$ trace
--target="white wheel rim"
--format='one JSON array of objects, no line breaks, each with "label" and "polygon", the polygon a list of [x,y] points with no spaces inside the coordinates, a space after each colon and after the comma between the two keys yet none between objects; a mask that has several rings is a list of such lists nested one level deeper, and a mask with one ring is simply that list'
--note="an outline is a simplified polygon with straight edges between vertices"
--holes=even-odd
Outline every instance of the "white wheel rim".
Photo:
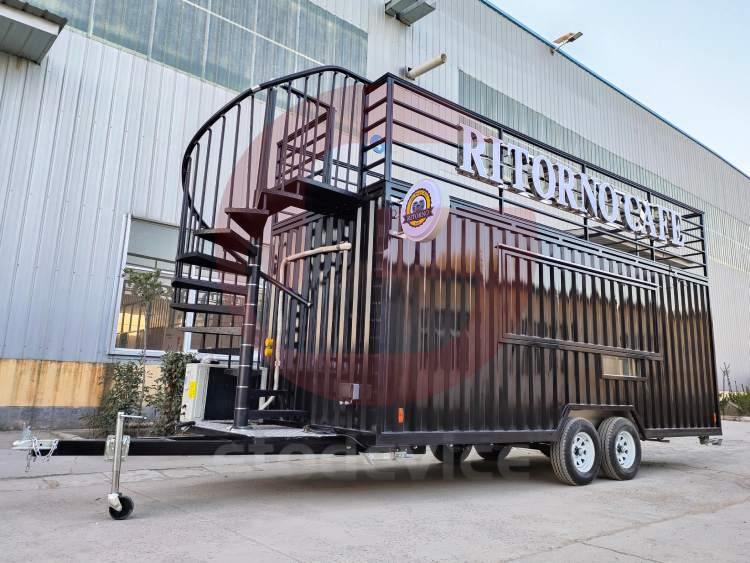
[{"label": "white wheel rim", "polygon": [[615,452],[617,461],[620,467],[627,469],[633,466],[636,456],[636,446],[635,441],[631,433],[625,430],[622,430],[617,434],[615,442]]},{"label": "white wheel rim", "polygon": [[571,447],[571,452],[574,465],[577,471],[584,474],[589,472],[594,465],[596,454],[594,443],[591,437],[588,433],[582,431],[577,433],[574,437]]}]

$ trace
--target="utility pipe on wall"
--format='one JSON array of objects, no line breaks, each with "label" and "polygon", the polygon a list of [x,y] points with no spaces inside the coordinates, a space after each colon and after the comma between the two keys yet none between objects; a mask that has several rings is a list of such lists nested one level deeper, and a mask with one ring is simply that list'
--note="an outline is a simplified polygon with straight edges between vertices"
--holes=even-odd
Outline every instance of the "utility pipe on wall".
[{"label": "utility pipe on wall", "polygon": [[443,64],[447,61],[447,55],[443,52],[441,55],[431,60],[416,67],[407,67],[405,75],[408,79],[414,80],[418,77]]}]

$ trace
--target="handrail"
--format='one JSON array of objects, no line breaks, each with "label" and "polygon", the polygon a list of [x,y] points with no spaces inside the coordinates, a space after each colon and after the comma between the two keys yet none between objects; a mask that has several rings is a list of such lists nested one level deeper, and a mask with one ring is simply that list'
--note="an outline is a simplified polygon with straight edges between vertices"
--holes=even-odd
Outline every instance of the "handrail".
[{"label": "handrail", "polygon": [[[559,157],[581,165],[583,170],[598,173],[648,195],[649,201],[655,198],[661,203],[671,204],[685,211],[683,215],[686,222],[700,231],[700,235],[691,235],[690,244],[702,245],[703,266],[706,267],[704,212],[665,194],[603,168],[500,123],[391,73],[386,74],[376,80],[369,80],[352,71],[337,65],[325,65],[289,74],[260,84],[242,92],[227,102],[207,119],[191,138],[183,156],[182,169],[183,213],[190,224],[189,230],[215,227],[219,222],[216,210],[219,193],[220,172],[217,167],[212,202],[213,216],[209,216],[211,209],[207,210],[204,218],[201,200],[191,183],[196,184],[197,175],[202,173],[204,185],[209,166],[214,166],[208,156],[211,150],[211,137],[214,132],[218,145],[220,162],[224,143],[224,126],[220,120],[236,120],[234,135],[234,161],[233,166],[237,166],[237,150],[240,131],[245,135],[248,127],[241,128],[240,121],[249,107],[250,148],[247,158],[247,178],[246,199],[238,205],[252,206],[252,195],[254,190],[256,207],[262,195],[258,190],[266,189],[271,143],[278,145],[276,152],[283,150],[277,157],[276,166],[284,168],[283,176],[296,174],[321,177],[324,183],[330,183],[332,160],[336,170],[336,179],[340,170],[346,169],[348,182],[348,171],[353,170],[355,174],[374,175],[373,168],[384,164],[386,179],[392,180],[391,169],[395,167],[410,170],[406,163],[394,161],[389,155],[390,145],[399,146],[447,164],[451,164],[438,154],[429,155],[417,147],[407,146],[393,137],[388,131],[394,124],[414,131],[433,140],[455,146],[453,142],[447,141],[423,128],[417,129],[395,118],[393,108],[386,108],[386,115],[369,124],[366,115],[376,107],[386,104],[397,105],[444,126],[453,127],[459,126],[416,106],[420,105],[396,99],[393,93],[395,86],[424,100],[454,112],[463,118],[474,120],[500,132],[501,136],[506,134]],[[337,127],[340,145],[345,122],[345,118],[350,124],[347,135],[356,133],[351,124],[358,122],[362,123],[359,166],[351,162],[352,140],[344,141],[349,143],[349,156],[341,163],[333,154]],[[262,100],[266,103],[265,116],[261,129],[263,154],[253,156],[253,145],[257,145],[257,139],[253,141],[255,96],[262,92],[268,92]],[[274,134],[275,113],[278,109],[273,97],[276,92],[285,92],[286,118],[282,139],[276,141]],[[364,165],[361,157],[364,152],[381,143],[386,145],[386,158]],[[375,144],[366,144],[366,132],[381,124],[386,124],[386,135]],[[651,252],[669,253],[646,243],[628,238],[622,240]],[[383,86],[387,87],[387,94],[368,106],[368,97]],[[233,204],[231,193],[235,186],[235,172],[232,172],[229,207]],[[316,150],[318,139],[324,139],[324,147],[321,153]],[[323,155],[323,167],[319,169],[316,163],[317,155]],[[690,258],[700,253],[690,254],[675,254],[675,258]],[[292,157],[287,156],[287,144],[295,143],[291,149]],[[317,134],[319,124],[323,125],[323,137]],[[351,100],[347,99],[348,89],[354,87]],[[238,201],[242,201],[244,191],[237,191]],[[311,143],[312,149],[309,156],[305,147]],[[456,185],[472,191],[471,187],[461,184]],[[305,144],[297,148],[295,139]],[[181,248],[191,246],[191,238]],[[307,141],[308,132],[315,137]],[[355,121],[355,110],[361,112]],[[291,123],[291,132],[287,130],[287,123]],[[290,111],[290,102],[296,109]],[[290,157],[292,162],[287,166],[286,162]],[[420,169],[410,169],[414,172],[421,172]],[[306,163],[312,163],[309,171]],[[609,233],[616,238],[622,238],[615,234]],[[296,164],[295,158],[302,159]],[[343,80],[343,88],[338,82]],[[347,115],[342,115],[344,108]],[[214,179],[212,170],[211,183]]]},{"label": "handrail", "polygon": [[218,110],[201,126],[188,143],[183,159],[182,169],[184,178],[185,168],[186,162],[190,154],[202,135],[213,125],[227,112],[240,102],[261,91],[288,82],[322,73],[331,71],[340,73],[368,85],[373,82],[343,67],[335,65],[323,65],[283,76],[283,77],[264,82],[249,89],[237,95]]},{"label": "handrail", "polygon": [[704,216],[705,212],[632,180],[626,178],[564,151],[502,124],[478,113],[457,103],[416,85],[410,81],[391,73],[387,73],[376,80],[370,82],[370,87],[378,87],[386,84],[388,80],[399,86],[415,92],[429,100],[439,104],[520,139],[541,149],[582,165],[588,169],[593,170],[610,178],[657,197],[667,202],[678,206],[692,213]]},{"label": "handrail", "polygon": [[[371,81],[343,67],[335,65],[324,65],[290,74],[264,82],[242,92],[226,103],[207,119],[190,140],[183,155],[181,171],[183,196],[185,200],[183,206],[187,207],[187,212],[197,218],[198,223],[204,227],[210,227],[195,207],[188,188],[190,180],[185,177],[189,172],[189,164],[192,153],[205,133],[231,110],[243,101],[260,92],[286,83],[290,84],[296,80],[322,74],[326,72],[340,73],[346,78],[350,78],[365,85],[370,85]],[[294,90],[290,85],[290,93]]]}]

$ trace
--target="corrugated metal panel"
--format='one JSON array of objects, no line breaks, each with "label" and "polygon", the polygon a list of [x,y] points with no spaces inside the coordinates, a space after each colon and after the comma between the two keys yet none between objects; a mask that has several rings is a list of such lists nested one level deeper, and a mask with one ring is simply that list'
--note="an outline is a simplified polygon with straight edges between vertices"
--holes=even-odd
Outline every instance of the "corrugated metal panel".
[{"label": "corrugated metal panel", "polygon": [[177,223],[180,197],[179,170],[183,146],[205,119],[234,94],[228,91],[73,32],[64,32],[41,67],[0,55],[0,75],[2,79],[0,122],[5,133],[0,140],[0,152],[9,158],[0,175],[1,198],[0,251],[11,266],[0,269],[0,286],[7,289],[0,298],[0,356],[91,361],[106,359],[114,320],[124,218],[129,213],[159,221]]},{"label": "corrugated metal panel", "polygon": [[[646,429],[716,427],[716,386],[710,365],[713,355],[705,284],[648,262],[638,262],[584,241],[534,231],[534,225],[504,217],[479,216],[474,209],[456,202],[448,224],[434,241],[422,243],[383,236],[398,225],[398,206],[393,206],[376,240],[384,246],[371,279],[383,280],[381,294],[373,296],[373,307],[382,302],[382,318],[375,335],[380,345],[378,404],[385,406],[384,432],[554,430],[566,403],[633,405]],[[602,363],[607,356],[632,359],[639,381],[606,376]],[[397,421],[397,407],[405,407],[404,423]]]}]

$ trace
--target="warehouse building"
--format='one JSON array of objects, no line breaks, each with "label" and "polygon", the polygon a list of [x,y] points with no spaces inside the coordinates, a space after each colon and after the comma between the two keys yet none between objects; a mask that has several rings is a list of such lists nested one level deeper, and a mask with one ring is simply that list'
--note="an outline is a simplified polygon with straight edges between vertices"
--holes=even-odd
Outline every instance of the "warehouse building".
[{"label": "warehouse building", "polygon": [[[79,426],[78,417],[96,406],[102,391],[99,382],[109,363],[137,357],[143,345],[144,307],[123,287],[122,268],[159,269],[167,286],[172,275],[180,214],[180,165],[185,146],[202,123],[236,93],[275,77],[324,64],[339,65],[372,79],[447,53],[446,63],[416,79],[421,86],[533,138],[705,212],[707,250],[717,364],[730,364],[733,380],[750,381],[750,178],[706,147],[564,53],[551,57],[549,43],[486,1],[397,2],[408,7],[387,15],[384,0],[130,0],[0,0],[0,257],[0,428]],[[149,329],[148,356],[155,362],[165,350],[192,350],[190,337],[173,327],[177,323],[166,296],[156,304]]]}]

